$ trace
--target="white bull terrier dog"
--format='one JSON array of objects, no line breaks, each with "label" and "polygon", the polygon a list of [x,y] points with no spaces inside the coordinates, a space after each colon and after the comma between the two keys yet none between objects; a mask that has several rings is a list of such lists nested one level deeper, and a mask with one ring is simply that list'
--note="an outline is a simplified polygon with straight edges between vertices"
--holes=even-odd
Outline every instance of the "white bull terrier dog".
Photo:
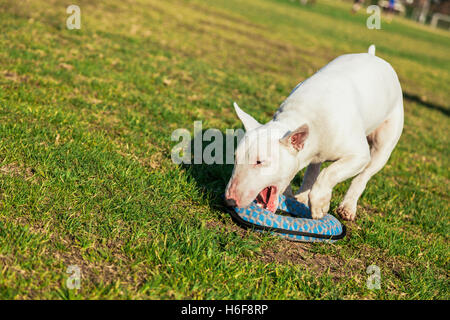
[{"label": "white bull terrier dog", "polygon": [[[356,175],[337,211],[343,219],[354,220],[356,215],[357,202],[370,178],[382,168],[388,160],[402,133],[404,116],[402,90],[396,73],[390,64],[375,55],[375,46],[371,45],[367,53],[342,55],[328,64],[312,76],[298,85],[281,105],[270,122],[263,125],[240,109],[235,102],[234,107],[246,130],[235,152],[235,164],[231,178],[226,188],[225,197],[228,204],[243,207],[248,206],[255,198],[258,204],[274,212],[278,205],[278,195],[283,192],[290,193],[290,182],[299,171],[307,166],[302,185],[295,198],[310,207],[313,218],[320,219],[328,212],[333,188],[337,184]],[[320,170],[321,163],[325,161],[333,161],[327,168]]]}]

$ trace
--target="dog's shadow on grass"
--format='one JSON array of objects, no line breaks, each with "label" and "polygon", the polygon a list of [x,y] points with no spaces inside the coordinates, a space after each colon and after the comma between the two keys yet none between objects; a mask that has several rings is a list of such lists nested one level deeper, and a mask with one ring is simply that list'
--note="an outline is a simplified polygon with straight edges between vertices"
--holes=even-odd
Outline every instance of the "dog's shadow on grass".
[{"label": "dog's shadow on grass", "polygon": [[[223,197],[226,186],[231,176],[234,164],[232,161],[227,161],[226,141],[231,139],[234,142],[228,153],[233,152],[233,155],[238,142],[237,136],[228,135],[215,129],[217,135],[222,136],[218,140],[213,138],[212,141],[203,141],[204,134],[209,129],[203,129],[200,137],[199,133],[190,143],[190,164],[181,164],[185,168],[188,176],[193,179],[209,204],[211,208],[217,209],[221,211],[225,211],[225,206]],[[207,159],[210,154],[217,160],[212,162]],[[222,150],[221,154],[216,155],[216,150]],[[213,150],[213,144],[217,145],[217,149]],[[201,155],[201,163],[198,163],[199,155]],[[196,163],[194,158],[198,158]],[[198,150],[201,145],[201,151]],[[230,160],[230,154],[227,158]],[[196,140],[198,145],[195,146]]]},{"label": "dog's shadow on grass", "polygon": [[424,98],[420,97],[419,95],[413,94],[407,92],[403,92],[403,95],[404,99],[413,102],[415,102],[429,109],[438,111],[448,117],[450,116],[450,109],[444,106],[439,105],[435,103],[429,101],[425,101]]}]

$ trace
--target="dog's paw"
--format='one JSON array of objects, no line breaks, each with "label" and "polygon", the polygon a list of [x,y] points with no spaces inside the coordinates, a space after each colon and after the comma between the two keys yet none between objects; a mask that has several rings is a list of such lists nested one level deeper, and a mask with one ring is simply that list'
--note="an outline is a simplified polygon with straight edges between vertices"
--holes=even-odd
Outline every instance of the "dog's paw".
[{"label": "dog's paw", "polygon": [[337,208],[337,212],[342,219],[350,221],[354,221],[356,217],[356,208],[351,208],[350,206],[343,204],[342,204]]},{"label": "dog's paw", "polygon": [[315,219],[320,219],[328,212],[330,205],[331,197],[331,193],[332,195],[331,189],[317,190],[313,190],[309,194],[309,206],[311,210],[312,218]]},{"label": "dog's paw", "polygon": [[322,219],[328,210],[324,210],[323,208],[312,208],[311,211],[311,215],[313,219]]},{"label": "dog's paw", "polygon": [[301,193],[299,193],[294,196],[297,201],[304,204],[304,205],[309,206],[309,195],[310,191],[309,190]]}]

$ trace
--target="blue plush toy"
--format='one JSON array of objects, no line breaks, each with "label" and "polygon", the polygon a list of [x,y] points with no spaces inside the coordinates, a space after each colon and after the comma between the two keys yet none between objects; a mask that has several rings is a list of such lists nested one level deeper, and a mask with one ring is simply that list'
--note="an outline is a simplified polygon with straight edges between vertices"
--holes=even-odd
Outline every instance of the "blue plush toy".
[{"label": "blue plush toy", "polygon": [[287,198],[282,195],[279,198],[278,210],[288,213],[292,216],[275,214],[270,211],[260,207],[254,202],[246,208],[240,208],[234,207],[230,208],[230,213],[235,220],[241,225],[259,230],[272,232],[293,241],[314,242],[322,241],[331,242],[341,239],[345,236],[346,231],[345,226],[340,223],[334,216],[327,214],[321,219],[312,219],[310,211],[308,207],[292,198]]}]

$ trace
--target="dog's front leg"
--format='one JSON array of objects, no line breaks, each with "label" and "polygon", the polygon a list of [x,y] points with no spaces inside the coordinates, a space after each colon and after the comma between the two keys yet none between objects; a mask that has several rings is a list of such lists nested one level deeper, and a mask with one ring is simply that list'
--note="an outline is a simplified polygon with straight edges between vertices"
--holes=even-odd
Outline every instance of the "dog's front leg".
[{"label": "dog's front leg", "polygon": [[320,168],[321,164],[320,162],[318,163],[313,163],[309,164],[305,172],[301,186],[299,190],[295,195],[296,200],[306,205],[308,205],[309,198],[309,194],[320,172]]},{"label": "dog's front leg", "polygon": [[309,204],[313,219],[321,219],[329,210],[332,190],[335,185],[343,181],[360,173],[370,161],[370,154],[367,146],[367,151],[360,154],[354,154],[340,158],[325,169],[321,171],[309,194]]},{"label": "dog's front leg", "polygon": [[284,190],[283,195],[289,198],[293,198],[294,196],[292,189],[292,185],[290,184],[289,184],[285,191]]}]

